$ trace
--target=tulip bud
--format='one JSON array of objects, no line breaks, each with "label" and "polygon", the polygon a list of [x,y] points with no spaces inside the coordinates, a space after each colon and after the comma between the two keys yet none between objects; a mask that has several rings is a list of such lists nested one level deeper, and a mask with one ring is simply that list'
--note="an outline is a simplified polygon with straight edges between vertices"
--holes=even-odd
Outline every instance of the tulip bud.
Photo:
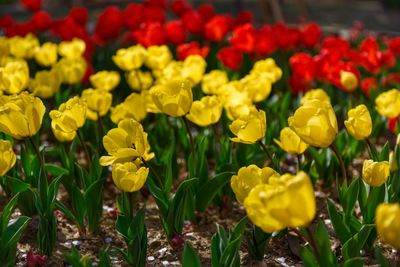
[{"label": "tulip bud", "polygon": [[206,68],[207,63],[206,62],[200,55],[190,55],[184,60],[181,72],[181,75],[183,78],[190,79],[194,85],[200,82],[201,81]]},{"label": "tulip bud", "polygon": [[55,129],[57,128],[52,128],[52,131],[56,139],[60,142],[70,142],[76,137],[77,133],[76,131],[70,132],[66,132],[59,130]]},{"label": "tulip bud", "polygon": [[41,47],[37,47],[34,54],[35,61],[40,65],[46,67],[48,67],[54,65],[57,61],[58,53],[57,55],[58,48],[57,44],[56,44],[49,42],[45,42]]},{"label": "tulip bud", "polygon": [[303,105],[306,101],[314,99],[317,99],[321,101],[325,101],[329,103],[330,103],[330,98],[327,94],[323,89],[317,88],[319,89],[314,89],[307,91],[301,100],[301,104]]},{"label": "tulip bud", "polygon": [[68,59],[74,59],[81,58],[86,49],[86,45],[84,41],[80,39],[76,38],[75,38],[71,41],[62,41],[59,45],[58,49],[61,56]]},{"label": "tulip bud", "polygon": [[87,112],[86,114],[88,119],[96,121],[98,118],[98,116],[103,117],[107,113],[111,106],[112,102],[112,94],[109,92],[105,90],[93,89],[89,88],[91,89],[85,89],[82,93],[82,98],[87,104]]},{"label": "tulip bud", "polygon": [[162,46],[152,46],[148,47],[147,51],[148,55],[145,63],[148,68],[152,69],[162,69],[168,65],[168,64],[173,58],[172,54],[168,47],[169,46],[164,45]]},{"label": "tulip bud", "polygon": [[212,70],[212,71],[204,75],[202,79],[202,86],[201,84],[202,89],[205,94],[217,94],[219,87],[229,82],[229,79],[226,72],[221,70]]},{"label": "tulip bud", "polygon": [[0,140],[0,176],[3,176],[15,165],[16,161],[16,156],[12,148],[12,144],[7,140]]},{"label": "tulip bud", "polygon": [[288,153],[293,154],[301,154],[308,148],[308,144],[307,144],[301,140],[299,136],[291,129],[288,127],[284,127],[280,132],[280,141],[276,139],[274,139],[275,143],[277,143],[282,149]]},{"label": "tulip bud", "polygon": [[243,85],[243,90],[247,92],[250,98],[255,102],[259,102],[264,100],[270,95],[272,87],[271,82],[263,76],[258,74],[249,74],[240,80]]},{"label": "tulip bud", "polygon": [[28,84],[29,80],[29,70],[28,66],[26,62],[22,60],[18,60],[14,61],[7,62],[5,66],[0,68],[0,89],[9,94],[17,94],[24,90]]},{"label": "tulip bud", "polygon": [[205,127],[209,125],[214,124],[218,122],[221,116],[222,112],[222,106],[217,96],[207,96],[202,98],[198,101],[194,101],[190,109],[189,114],[186,115],[187,119],[200,126]]},{"label": "tulip bud", "polygon": [[119,189],[125,192],[133,192],[138,191],[142,188],[146,181],[149,173],[149,169],[144,167],[137,167],[135,163],[131,162],[127,162],[125,163],[117,163],[112,165],[112,177],[115,184]]},{"label": "tulip bud", "polygon": [[153,78],[150,72],[147,71],[133,70],[126,74],[126,80],[130,88],[135,91],[139,91],[148,90],[153,84]]},{"label": "tulip bud", "polygon": [[118,72],[114,71],[100,71],[90,76],[90,81],[94,88],[109,91],[111,91],[117,87],[120,82],[120,76]]},{"label": "tulip bud", "polygon": [[113,62],[121,69],[124,71],[129,71],[140,68],[146,59],[147,55],[147,53],[144,47],[140,45],[136,45],[130,47],[126,49],[122,49],[117,50],[117,54],[112,57]]},{"label": "tulip bud", "polygon": [[33,34],[29,34],[24,37],[16,36],[13,37],[8,39],[10,50],[10,54],[16,58],[21,59],[29,59],[33,57],[34,56],[34,52],[39,45],[39,41]]},{"label": "tulip bud", "polygon": [[386,117],[391,118],[395,118],[399,116],[400,114],[400,91],[396,89],[392,89],[392,90],[387,91],[380,94],[378,96],[375,100],[375,107],[379,114]]},{"label": "tulip bud", "polygon": [[400,240],[399,236],[400,230],[400,203],[382,203],[377,207],[376,212],[375,222],[377,231],[381,241],[392,246],[397,249],[400,249]]},{"label": "tulip bud", "polygon": [[234,142],[238,142],[248,144],[252,144],[260,140],[265,136],[266,130],[266,116],[264,111],[260,110],[261,111],[254,111],[247,115],[241,116],[237,119],[232,122],[229,127],[231,131],[236,137],[230,139]]},{"label": "tulip bud", "polygon": [[112,108],[110,117],[112,121],[117,125],[121,120],[129,118],[137,121],[141,121],[145,118],[147,114],[147,109],[146,111],[147,106],[146,97],[143,95],[135,93],[131,93],[123,102]]},{"label": "tulip bud", "polygon": [[330,103],[314,99],[315,100],[306,101],[303,106],[299,107],[295,112],[288,120],[290,128],[307,144],[317,147],[327,147],[331,145],[335,138],[338,132],[337,119],[334,111]]},{"label": "tulip bud", "polygon": [[365,160],[363,166],[362,173],[362,177],[365,183],[366,182],[368,185],[373,186],[380,186],[386,182],[390,174],[390,170],[389,161],[375,162],[372,160]]},{"label": "tulip bud", "polygon": [[56,92],[59,91],[62,82],[60,74],[55,69],[51,69],[53,70],[47,71],[45,70],[36,72],[35,77],[34,79],[30,81],[29,86],[29,90],[32,94],[41,98],[44,99],[53,97]]},{"label": "tulip bud", "polygon": [[83,78],[85,74],[87,66],[86,60],[82,58],[73,58],[75,59],[62,58],[55,66],[56,70],[59,72],[62,78],[63,83],[72,85],[73,84],[79,83]]},{"label": "tulip bud", "polygon": [[281,79],[282,75],[282,70],[277,66],[275,61],[271,58],[266,59],[255,62],[250,74],[254,74],[257,73],[265,77],[270,80],[271,83],[274,83]]},{"label": "tulip bud", "polygon": [[357,89],[358,85],[358,79],[356,75],[352,72],[344,71],[340,71],[340,82],[341,84],[347,92],[352,92]]},{"label": "tulip bud", "polygon": [[344,123],[350,135],[352,135],[355,139],[360,140],[366,139],[371,134],[372,130],[372,120],[369,112],[366,106],[364,105],[360,105],[348,111],[348,118]]},{"label": "tulip bud", "polygon": [[389,160],[390,172],[394,172],[394,171],[398,170],[398,166],[396,158],[393,151],[390,151],[389,156]]}]

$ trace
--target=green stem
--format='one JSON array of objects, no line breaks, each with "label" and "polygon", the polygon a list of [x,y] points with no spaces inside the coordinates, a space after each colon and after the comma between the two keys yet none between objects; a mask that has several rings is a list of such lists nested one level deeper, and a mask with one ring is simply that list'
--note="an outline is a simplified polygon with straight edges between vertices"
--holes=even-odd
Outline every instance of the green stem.
[{"label": "green stem", "polygon": [[39,148],[36,144],[32,138],[33,137],[30,137],[28,138],[34,149],[37,156],[38,156],[40,163],[44,170],[45,166],[45,163],[43,158],[40,152]]},{"label": "green stem", "polygon": [[330,148],[334,153],[339,161],[341,169],[341,170],[343,177],[343,182],[347,184],[347,173],[345,165],[343,158],[340,154],[335,145],[332,143],[330,146]]},{"label": "green stem", "polygon": [[133,218],[136,210],[136,206],[135,206],[137,202],[136,200],[137,194],[137,192],[128,192],[128,195],[130,206],[129,214],[132,215],[129,217]]},{"label": "green stem", "polygon": [[194,157],[195,155],[195,146],[193,137],[190,129],[189,124],[185,116],[183,116],[181,117],[183,121],[189,137],[191,147],[191,151]]},{"label": "green stem", "polygon": [[368,138],[366,138],[365,141],[367,145],[369,151],[373,158],[373,160],[376,160],[377,158],[377,152],[375,146],[374,148]]},{"label": "green stem", "polygon": [[277,167],[272,157],[272,156],[269,152],[266,146],[265,147],[265,143],[264,145],[260,139],[258,142],[258,143],[267,156],[267,157],[271,163],[274,167],[274,168],[278,168]]},{"label": "green stem", "polygon": [[215,137],[215,139],[219,144],[220,142],[220,137],[217,130],[216,124],[212,124],[211,126]]},{"label": "green stem", "polygon": [[154,168],[142,158],[141,159],[142,161],[144,166],[150,169],[150,170],[156,178],[158,183],[161,188],[164,188],[164,183],[163,183],[161,178],[160,176]]},{"label": "green stem", "polygon": [[320,255],[318,247],[316,244],[313,234],[309,227],[305,228],[307,232],[308,236],[308,237],[301,232],[295,228],[290,228],[290,230],[292,230],[294,232],[301,238],[305,241],[309,243],[313,250],[319,262],[320,256]]},{"label": "green stem", "polygon": [[91,160],[89,152],[85,142],[78,128],[77,133],[77,135],[84,150],[85,154],[87,158],[88,163],[89,167],[91,164]]}]

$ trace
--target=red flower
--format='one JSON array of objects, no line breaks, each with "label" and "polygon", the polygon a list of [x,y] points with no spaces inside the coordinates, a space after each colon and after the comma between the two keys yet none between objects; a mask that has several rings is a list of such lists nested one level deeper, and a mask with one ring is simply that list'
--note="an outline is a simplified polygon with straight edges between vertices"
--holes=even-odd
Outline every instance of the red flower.
[{"label": "red flower", "polygon": [[252,23],[253,19],[253,14],[252,12],[247,10],[242,10],[244,11],[240,11],[236,17],[234,24],[236,26],[248,23]]},{"label": "red flower", "polygon": [[233,47],[226,47],[222,49],[217,53],[217,57],[225,66],[234,71],[240,68],[241,65],[243,60],[243,54],[238,50]]},{"label": "red flower", "polygon": [[193,10],[189,10],[184,13],[182,17],[182,21],[184,25],[185,28],[190,32],[194,34],[198,34],[202,33],[204,24],[202,16],[197,11]]},{"label": "red flower", "polygon": [[288,82],[291,90],[294,95],[298,95],[299,93],[303,93],[307,91],[310,88],[312,83],[311,82],[306,80],[301,76],[296,74],[292,74],[289,78]]},{"label": "red flower", "polygon": [[381,82],[382,87],[387,87],[391,85],[399,85],[400,83],[400,73],[398,72],[391,72],[393,73],[388,73],[388,74],[384,76]]},{"label": "red flower", "polygon": [[87,22],[88,18],[88,10],[84,7],[77,6],[75,7],[74,7],[70,10],[69,15],[77,24],[81,26],[85,26]]},{"label": "red flower", "polygon": [[27,254],[26,261],[26,266],[29,267],[43,266],[45,265],[47,261],[47,257],[46,256],[42,256],[38,254],[33,253],[31,249]]},{"label": "red flower", "polygon": [[0,17],[0,28],[5,28],[10,27],[15,23],[12,17],[13,16],[8,15],[4,15],[6,16]]},{"label": "red flower", "polygon": [[202,17],[204,22],[206,22],[212,18],[215,14],[215,12],[214,7],[210,4],[205,4],[207,3],[200,5],[197,10],[198,10],[198,12],[201,16]]},{"label": "red flower", "polygon": [[144,6],[142,10],[143,14],[142,16],[143,16],[145,22],[157,22],[164,23],[166,17],[165,14],[164,9],[161,8],[156,6]]},{"label": "red flower", "polygon": [[349,54],[350,48],[349,42],[338,37],[331,36],[326,38],[325,38],[322,43],[321,52],[324,51],[328,54],[330,54],[330,57],[334,57],[337,60],[344,59],[342,58],[347,58]]},{"label": "red flower", "polygon": [[398,117],[396,118],[389,118],[388,123],[388,127],[391,132],[395,134],[396,132],[397,127],[398,123]]},{"label": "red flower", "polygon": [[289,59],[289,63],[291,67],[292,72],[303,79],[308,82],[310,82],[315,79],[316,73],[316,65],[312,56],[308,54],[304,53],[296,53]]},{"label": "red flower", "polygon": [[306,25],[305,26],[301,32],[302,38],[302,42],[306,47],[311,48],[315,47],[318,43],[319,44],[321,36],[321,30],[318,24],[314,23],[310,23]]},{"label": "red flower", "polygon": [[50,28],[52,23],[50,15],[45,11],[39,11],[35,13],[34,13],[31,19],[31,21],[34,25],[34,28],[38,31],[44,31]]},{"label": "red flower", "polygon": [[178,59],[182,61],[186,59],[189,55],[199,55],[203,57],[204,58],[208,55],[209,49],[209,47],[208,46],[200,47],[198,42],[192,42],[190,43],[181,44],[177,47],[176,51]]},{"label": "red flower", "polygon": [[121,12],[118,8],[117,6],[109,6],[100,14],[97,20],[95,31],[96,35],[97,35],[102,39],[106,41],[109,40],[116,38],[119,35],[123,25],[123,22]]},{"label": "red flower", "polygon": [[257,32],[256,37],[256,41],[254,51],[260,56],[265,56],[273,53],[276,49],[276,43],[271,26],[265,25]]},{"label": "red flower", "polygon": [[381,61],[381,65],[388,68],[394,67],[396,63],[396,59],[395,55],[392,50],[382,51]]},{"label": "red flower", "polygon": [[52,27],[53,32],[62,39],[65,40],[71,40],[75,37],[81,38],[88,35],[85,28],[77,24],[74,19],[69,16],[61,20],[54,21]]},{"label": "red flower", "polygon": [[400,55],[400,37],[396,37],[389,39],[387,42],[387,44],[392,51],[396,54]]},{"label": "red flower", "polygon": [[133,32],[133,36],[135,41],[141,44],[145,47],[153,46],[154,45],[162,45],[166,43],[166,39],[165,32],[161,24],[157,22],[148,22],[144,24],[143,24],[140,29]]},{"label": "red flower", "polygon": [[35,25],[30,21],[28,21],[23,23],[17,24],[19,23],[14,23],[9,26],[5,28],[5,34],[7,37],[18,36],[23,36],[27,35],[27,34],[35,31],[34,27]]},{"label": "red flower", "polygon": [[182,23],[180,20],[171,20],[173,21],[169,21],[164,27],[167,40],[173,44],[180,44],[184,42],[186,38],[186,33]]},{"label": "red flower", "polygon": [[242,52],[246,52],[249,53],[253,52],[256,41],[256,32],[252,24],[248,23],[247,24],[241,25],[235,28],[231,39],[230,42],[233,47]]},{"label": "red flower", "polygon": [[377,83],[375,78],[371,77],[366,77],[368,78],[364,78],[361,82],[361,88],[363,93],[367,96],[369,96],[371,91],[373,91],[377,90]]},{"label": "red flower", "polygon": [[22,0],[20,1],[24,8],[31,12],[35,12],[41,9],[42,2],[40,1],[42,0]]},{"label": "red flower", "polygon": [[128,28],[131,30],[136,30],[141,25],[139,24],[143,22],[143,7],[141,4],[131,3],[122,11],[122,16],[123,24]]},{"label": "red flower", "polygon": [[166,8],[167,4],[166,0],[145,0],[144,3],[145,6],[148,7],[158,7],[164,9]]},{"label": "red flower", "polygon": [[170,8],[173,12],[175,14],[178,16],[180,16],[186,12],[186,11],[190,9],[190,5],[184,0],[175,0],[170,4]]},{"label": "red flower", "polygon": [[290,49],[295,47],[300,43],[301,39],[301,34],[299,30],[294,28],[289,28],[286,24],[280,23],[278,23],[272,27],[274,34],[275,39],[278,47],[285,50]]},{"label": "red flower", "polygon": [[227,15],[216,15],[207,22],[204,27],[204,33],[207,40],[212,41],[218,42],[223,40],[232,27],[233,21],[232,17],[231,17]]}]

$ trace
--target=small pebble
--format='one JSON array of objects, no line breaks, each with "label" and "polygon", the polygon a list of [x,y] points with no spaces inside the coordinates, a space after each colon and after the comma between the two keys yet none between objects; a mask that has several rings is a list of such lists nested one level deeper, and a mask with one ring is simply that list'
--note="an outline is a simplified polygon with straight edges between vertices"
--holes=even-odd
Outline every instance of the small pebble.
[{"label": "small pebble", "polygon": [[155,259],[155,257],[151,256],[150,256],[146,259],[149,261],[154,261]]},{"label": "small pebble", "polygon": [[110,237],[106,237],[105,239],[105,243],[109,244],[112,243],[113,239]]},{"label": "small pebble", "polygon": [[168,261],[162,261],[162,264],[165,266],[169,266],[170,265]]}]

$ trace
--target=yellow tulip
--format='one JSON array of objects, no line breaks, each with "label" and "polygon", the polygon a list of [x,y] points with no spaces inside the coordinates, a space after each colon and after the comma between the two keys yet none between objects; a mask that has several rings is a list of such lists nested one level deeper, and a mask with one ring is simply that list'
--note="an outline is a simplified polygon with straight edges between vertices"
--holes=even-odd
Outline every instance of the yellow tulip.
[{"label": "yellow tulip", "polygon": [[150,91],[151,90],[145,90],[147,91],[142,91],[141,94],[145,101],[144,106],[145,104],[146,110],[147,112],[152,113],[161,113],[161,112],[158,108],[154,102],[152,95]]},{"label": "yellow tulip", "polygon": [[212,71],[204,75],[202,79],[202,85],[201,83],[202,91],[206,94],[218,94],[218,89],[223,85],[227,84],[229,81],[228,76],[226,72],[221,70],[212,70]]},{"label": "yellow tulip", "polygon": [[230,139],[234,142],[238,142],[248,144],[252,144],[260,140],[265,136],[266,130],[266,116],[264,111],[260,110],[260,111],[251,112],[249,115],[241,116],[237,119],[232,122],[229,127],[231,131],[236,137]]},{"label": "yellow tulip", "polygon": [[231,187],[235,195],[237,200],[242,204],[243,204],[250,191],[256,186],[260,184],[268,184],[270,177],[278,178],[281,176],[276,171],[271,168],[267,167],[262,168],[262,169],[255,165],[248,165],[250,166],[240,168],[237,175],[232,176],[231,181]]},{"label": "yellow tulip", "polygon": [[75,132],[84,125],[86,118],[87,106],[86,102],[81,99],[77,96],[75,96],[59,106],[58,110],[54,110],[50,111],[49,115],[51,119],[51,127],[55,130],[63,132],[68,135],[72,136],[72,133]]},{"label": "yellow tulip", "polygon": [[96,121],[97,119],[98,121],[98,116],[102,117],[106,115],[110,108],[112,103],[112,94],[106,90],[94,89],[89,88],[84,90],[83,91],[81,96],[84,101],[86,101],[87,107],[87,112],[86,114],[88,119]]},{"label": "yellow tulip", "polygon": [[139,168],[135,163],[131,162],[124,163],[117,163],[112,165],[112,177],[115,184],[119,189],[125,192],[133,192],[138,191],[142,188],[146,181],[148,176],[149,170],[148,168],[142,167]]},{"label": "yellow tulip", "polygon": [[17,139],[21,139],[33,136],[38,132],[41,126],[43,117],[46,109],[42,101],[38,98],[26,92],[22,92],[20,95],[6,96],[4,95],[0,97],[0,131]]},{"label": "yellow tulip", "polygon": [[227,112],[227,115],[230,120],[234,120],[241,116],[247,115],[254,109],[252,101],[249,97],[247,92],[242,91],[242,84],[238,81],[233,81],[221,86],[218,91],[219,91],[219,95],[223,105]]},{"label": "yellow tulip", "polygon": [[303,106],[299,107],[295,112],[293,116],[288,119],[289,126],[305,143],[317,147],[327,147],[331,145],[337,135],[338,131],[337,121],[335,113],[329,102],[313,99],[315,100],[306,101]]},{"label": "yellow tulip", "polygon": [[247,92],[250,98],[255,102],[259,102],[264,100],[270,95],[272,86],[270,80],[259,74],[250,74],[241,79],[241,81],[243,84],[243,90]]},{"label": "yellow tulip", "polygon": [[372,160],[364,160],[362,172],[362,177],[364,181],[365,182],[371,186],[380,186],[386,182],[390,174],[390,170],[389,161],[375,162]]},{"label": "yellow tulip", "polygon": [[91,83],[96,89],[100,89],[104,90],[111,91],[117,87],[120,82],[120,76],[118,72],[114,71],[99,71],[89,77]]},{"label": "yellow tulip", "polygon": [[256,62],[255,63],[251,71],[250,70],[250,74],[258,74],[265,77],[267,79],[272,83],[274,83],[278,81],[282,76],[282,71],[276,64],[273,58],[268,58],[264,60],[260,60]]},{"label": "yellow tulip", "polygon": [[126,80],[130,88],[135,91],[139,91],[148,90],[153,84],[153,78],[150,72],[146,71],[137,70],[133,70],[127,73],[126,74]]},{"label": "yellow tulip", "polygon": [[398,170],[398,166],[397,161],[396,159],[393,151],[390,151],[389,156],[389,160],[390,172],[394,172],[394,171]]},{"label": "yellow tulip", "polygon": [[189,55],[184,61],[182,67],[181,73],[181,77],[188,79],[190,79],[193,83],[193,85],[197,84],[201,81],[206,68],[207,64],[203,57],[199,55]]},{"label": "yellow tulip", "polygon": [[36,72],[35,77],[34,79],[30,81],[29,86],[28,88],[31,93],[43,99],[49,98],[53,97],[56,92],[59,91],[62,82],[60,74],[54,69],[48,71],[45,70]]},{"label": "yellow tulip", "polygon": [[400,203],[382,203],[377,207],[375,220],[376,226],[377,231],[381,241],[399,250],[400,248],[400,240],[399,236],[400,230]]},{"label": "yellow tulip", "polygon": [[145,62],[146,66],[150,68],[151,69],[164,69],[173,58],[172,54],[168,47],[169,46],[164,45],[162,46],[151,46],[147,48],[147,58]]},{"label": "yellow tulip", "polygon": [[0,140],[0,176],[3,176],[15,165],[16,161],[16,156],[13,150],[12,145],[8,140]]},{"label": "yellow tulip", "polygon": [[285,174],[278,178],[272,177],[269,179],[268,184],[259,184],[251,190],[244,202],[245,209],[250,220],[257,226],[267,233],[272,233],[287,228],[305,227],[314,219],[316,212],[316,204],[313,187],[309,176],[303,172],[299,172],[297,175]]},{"label": "yellow tulip", "polygon": [[61,142],[69,142],[73,140],[76,137],[77,133],[76,131],[70,132],[66,132],[59,130],[55,129],[57,128],[52,128],[52,131],[56,139]]},{"label": "yellow tulip", "polygon": [[62,41],[59,45],[58,47],[59,53],[62,57],[69,59],[74,59],[81,58],[85,52],[86,46],[85,42],[82,40],[74,37],[72,41]]},{"label": "yellow tulip", "polygon": [[313,89],[306,92],[304,96],[303,96],[301,100],[301,104],[304,104],[306,101],[314,99],[317,99],[321,101],[326,101],[330,103],[330,98],[327,93],[323,89],[317,88],[318,89]]},{"label": "yellow tulip", "polygon": [[395,118],[399,116],[400,114],[400,91],[396,89],[392,89],[392,90],[387,91],[380,94],[378,96],[375,100],[375,107],[379,114],[386,117],[391,118]]},{"label": "yellow tulip", "polygon": [[168,115],[176,117],[182,116],[189,112],[193,99],[192,90],[190,81],[186,80],[175,79],[168,82],[164,84],[157,85],[151,88],[150,91],[154,102],[158,109]]},{"label": "yellow tulip", "polygon": [[308,144],[302,141],[298,135],[290,128],[288,127],[284,127],[280,132],[280,141],[276,139],[274,139],[275,143],[279,145],[282,149],[288,153],[293,154],[301,154],[308,148]]},{"label": "yellow tulip", "polygon": [[16,36],[13,37],[8,39],[9,46],[10,48],[10,54],[15,57],[21,59],[29,59],[33,57],[34,56],[34,52],[39,45],[39,41],[38,40],[34,35],[30,34],[29,34],[24,37]]},{"label": "yellow tulip", "polygon": [[147,140],[147,134],[140,123],[132,119],[124,119],[118,123],[118,127],[111,129],[103,139],[103,144],[106,151],[108,152],[109,156],[102,156],[100,159],[100,165],[107,166],[117,163],[123,163],[132,161],[139,158],[141,160],[149,161],[154,157],[154,153],[150,153],[150,146]]},{"label": "yellow tulip", "polygon": [[14,61],[7,62],[5,66],[0,68],[0,89],[9,94],[18,94],[27,87],[29,80],[29,70],[28,66],[26,62],[22,60],[18,60]]},{"label": "yellow tulip", "polygon": [[360,140],[362,140],[366,138],[371,134],[372,130],[372,120],[369,112],[367,107],[364,105],[360,105],[348,111],[348,118],[344,123],[350,135],[352,135],[355,139]]},{"label": "yellow tulip", "polygon": [[58,48],[57,44],[55,44],[51,42],[45,42],[41,47],[37,47],[37,48],[34,53],[34,57],[36,62],[40,65],[46,67],[52,66],[53,65],[57,62],[58,54],[57,55]]},{"label": "yellow tulip", "polygon": [[140,45],[136,45],[125,49],[124,48],[118,49],[116,53],[112,58],[113,62],[122,70],[125,71],[129,71],[140,68],[146,59],[147,55],[146,49],[142,46]]},{"label": "yellow tulip", "polygon": [[9,55],[10,53],[10,45],[8,41],[8,38],[4,37],[5,36],[0,36],[0,59]]},{"label": "yellow tulip", "polygon": [[86,60],[83,58],[76,58],[72,59],[62,58],[55,66],[56,69],[61,75],[63,83],[72,85],[73,84],[79,83],[83,78],[85,74],[87,65]]},{"label": "yellow tulip", "polygon": [[146,97],[143,95],[135,93],[131,93],[123,102],[112,108],[111,113],[111,119],[115,124],[119,123],[122,119],[133,119],[137,121],[141,121],[145,118],[147,114],[146,105]]},{"label": "yellow tulip", "polygon": [[341,84],[348,92],[352,92],[357,89],[358,85],[358,79],[356,75],[352,72],[344,71],[340,71],[340,82]]},{"label": "yellow tulip", "polygon": [[190,113],[186,115],[187,119],[200,126],[205,127],[209,125],[214,124],[218,122],[221,116],[222,112],[222,106],[217,96],[206,96],[198,100],[193,102],[189,112]]}]

